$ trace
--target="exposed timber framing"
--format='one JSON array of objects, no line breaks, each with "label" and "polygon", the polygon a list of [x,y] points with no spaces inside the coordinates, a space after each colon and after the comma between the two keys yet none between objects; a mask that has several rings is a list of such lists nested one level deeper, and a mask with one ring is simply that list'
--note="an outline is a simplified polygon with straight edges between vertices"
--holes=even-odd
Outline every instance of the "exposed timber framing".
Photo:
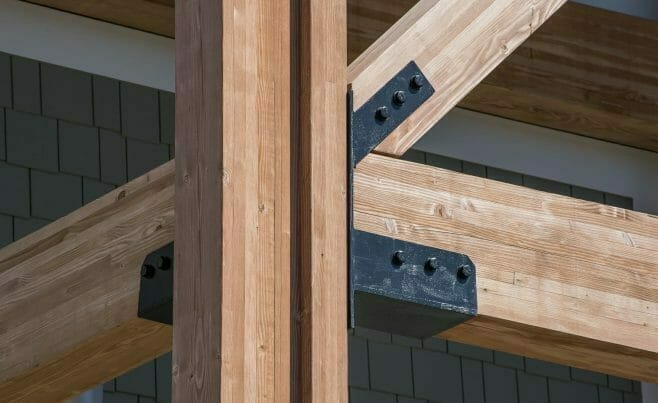
[{"label": "exposed timber framing", "polygon": [[355,174],[354,228],[417,243],[467,254],[477,268],[478,315],[473,319],[442,333],[440,337],[587,369],[654,383],[658,382],[658,262],[658,217],[567,197],[551,194],[382,156],[371,154],[358,165]]},{"label": "exposed timber framing", "polygon": [[[568,1],[563,7],[465,97],[458,103],[460,107],[652,151],[658,151],[658,138],[655,134],[658,120],[654,107],[658,101],[658,45],[658,26],[657,22]],[[170,37],[174,37],[173,0],[152,1],[114,0],[109,1],[29,0],[31,2]],[[348,0],[348,61],[354,60],[413,6],[419,0]]]},{"label": "exposed timber framing", "polygon": [[291,394],[290,361],[290,300],[291,130],[291,16],[290,1],[190,0],[176,6],[176,216],[173,360],[173,399],[180,402],[288,402]]},{"label": "exposed timber framing", "polygon": [[476,2],[465,2],[461,0],[422,0],[407,13],[378,39],[348,67],[348,79],[354,95],[354,109],[358,109],[391,77],[410,61],[415,61],[436,90],[433,96],[392,132],[375,150],[381,153],[401,156],[423,135],[478,84],[563,4],[566,0],[544,0],[529,2],[525,0],[495,0]]},{"label": "exposed timber framing", "polygon": [[294,309],[296,318],[300,318],[299,341],[296,361],[295,376],[299,383],[293,401],[312,402],[348,402],[347,350],[347,178],[346,67],[347,63],[346,24],[346,0],[302,0],[299,18],[299,86],[295,98],[299,100],[299,126],[295,143],[299,144],[298,167],[296,174],[296,191],[298,195],[296,247],[298,260],[296,266],[299,282],[295,288],[299,298]]},{"label": "exposed timber framing", "polygon": [[[658,22],[644,19],[572,2],[567,2],[498,67],[458,103],[460,107],[647,150],[658,151],[658,115],[655,110],[658,100]],[[415,4],[418,0],[394,0],[382,11],[379,0],[350,0],[348,17],[349,59],[353,60],[363,52],[405,12]]]},{"label": "exposed timber framing", "polygon": [[137,318],[137,313],[141,263],[147,254],[173,240],[174,222],[173,200],[174,186],[173,161],[127,184],[36,232],[0,250],[0,369],[0,395],[5,402],[22,401],[60,401],[93,387],[170,350],[171,346],[171,327]]}]

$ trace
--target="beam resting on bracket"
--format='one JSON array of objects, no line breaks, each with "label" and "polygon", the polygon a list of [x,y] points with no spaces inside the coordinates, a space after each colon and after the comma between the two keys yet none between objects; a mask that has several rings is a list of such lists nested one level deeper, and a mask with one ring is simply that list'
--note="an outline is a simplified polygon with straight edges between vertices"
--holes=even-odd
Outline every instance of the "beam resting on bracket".
[{"label": "beam resting on bracket", "polygon": [[587,369],[658,384],[658,217],[552,194],[372,154],[358,164],[354,177],[354,224],[356,229],[468,255],[477,268],[477,288],[478,312],[476,317],[440,334],[444,338]]},{"label": "beam resting on bracket", "polygon": [[563,4],[566,0],[493,0],[470,2],[459,0],[421,0],[353,62],[348,66],[348,79],[353,92],[355,110],[359,109],[386,82],[411,61],[415,61],[436,90],[433,96],[399,126],[376,148],[377,152],[398,156],[403,154],[423,135],[478,84]]},{"label": "beam resting on bracket", "polygon": [[169,162],[34,233],[0,250],[0,380],[0,394],[2,402],[25,401],[62,401],[171,350],[172,327],[138,318],[138,300],[141,265],[146,255],[173,240],[174,222],[173,196],[174,192],[174,165]]}]

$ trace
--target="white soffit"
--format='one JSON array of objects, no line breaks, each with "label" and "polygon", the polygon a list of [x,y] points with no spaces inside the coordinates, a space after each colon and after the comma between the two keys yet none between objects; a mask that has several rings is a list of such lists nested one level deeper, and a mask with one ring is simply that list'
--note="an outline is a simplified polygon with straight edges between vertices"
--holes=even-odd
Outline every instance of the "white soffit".
[{"label": "white soffit", "polygon": [[175,65],[174,40],[164,37],[60,11],[15,0],[0,0],[0,51],[41,61],[169,91],[174,91],[174,69]]}]

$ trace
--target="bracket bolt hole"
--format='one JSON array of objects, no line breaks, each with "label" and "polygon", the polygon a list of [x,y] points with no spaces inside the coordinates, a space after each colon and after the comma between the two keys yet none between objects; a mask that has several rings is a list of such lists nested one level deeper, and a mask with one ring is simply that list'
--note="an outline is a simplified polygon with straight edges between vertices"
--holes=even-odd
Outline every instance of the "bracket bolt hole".
[{"label": "bracket bolt hole", "polygon": [[403,91],[396,91],[393,95],[393,101],[396,105],[400,106],[404,104],[406,101],[406,93]]},{"label": "bracket bolt hole", "polygon": [[431,257],[426,261],[425,268],[428,272],[433,274],[439,267],[439,262],[437,258],[433,257]]},{"label": "bracket bolt hole", "polygon": [[458,274],[460,277],[465,279],[470,277],[473,273],[472,268],[469,266],[471,265],[461,265],[458,270]]},{"label": "bracket bolt hole", "polygon": [[157,269],[164,271],[170,270],[171,266],[171,258],[170,258],[166,256],[159,256],[157,260],[156,265]]},{"label": "bracket bolt hole", "polygon": [[393,263],[398,266],[404,264],[406,261],[406,256],[404,252],[400,250],[401,251],[396,251],[393,256]]},{"label": "bracket bolt hole", "polygon": [[376,109],[376,118],[381,121],[383,121],[387,120],[390,116],[390,111],[386,106],[382,106]]},{"label": "bracket bolt hole", "polygon": [[148,279],[152,279],[155,275],[155,271],[156,271],[155,267],[149,264],[146,264],[141,266],[141,277]]},{"label": "bracket bolt hole", "polygon": [[424,86],[424,79],[422,75],[417,74],[413,76],[412,75],[410,82],[411,88],[415,90],[418,90]]}]

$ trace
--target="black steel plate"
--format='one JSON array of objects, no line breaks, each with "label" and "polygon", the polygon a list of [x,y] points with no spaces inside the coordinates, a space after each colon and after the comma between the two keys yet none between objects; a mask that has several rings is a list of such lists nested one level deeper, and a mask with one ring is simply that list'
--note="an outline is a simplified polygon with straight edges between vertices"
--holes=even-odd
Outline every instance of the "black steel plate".
[{"label": "black steel plate", "polygon": [[138,312],[138,317],[158,322],[173,325],[173,269],[174,271],[173,256],[174,244],[171,243],[150,254],[146,257],[143,264],[156,267],[158,258],[163,257],[170,259],[171,263],[171,267],[167,270],[158,270],[156,269],[152,278],[141,277],[140,286]]},{"label": "black steel plate", "polygon": [[[421,338],[435,335],[469,319],[477,313],[476,272],[475,266],[468,256],[353,229],[351,235],[351,314],[352,326],[359,326],[381,330],[397,334]],[[436,258],[439,267],[435,270],[428,270],[426,263],[430,257]],[[404,263],[398,264],[394,258],[396,251],[403,251],[406,258]],[[463,266],[469,266],[471,273],[468,277],[459,274],[459,268]]]},{"label": "black steel plate", "polygon": [[[435,92],[431,84],[423,74],[419,67],[412,61],[407,65],[364,104],[352,114],[351,124],[352,136],[352,161],[353,167],[369,153]],[[406,101],[401,105],[396,104],[392,99],[396,91],[404,91],[406,95]],[[391,114],[386,120],[377,119],[377,109],[383,106],[387,107]],[[415,88],[410,81],[416,75],[420,75],[424,82],[421,88]]]}]

